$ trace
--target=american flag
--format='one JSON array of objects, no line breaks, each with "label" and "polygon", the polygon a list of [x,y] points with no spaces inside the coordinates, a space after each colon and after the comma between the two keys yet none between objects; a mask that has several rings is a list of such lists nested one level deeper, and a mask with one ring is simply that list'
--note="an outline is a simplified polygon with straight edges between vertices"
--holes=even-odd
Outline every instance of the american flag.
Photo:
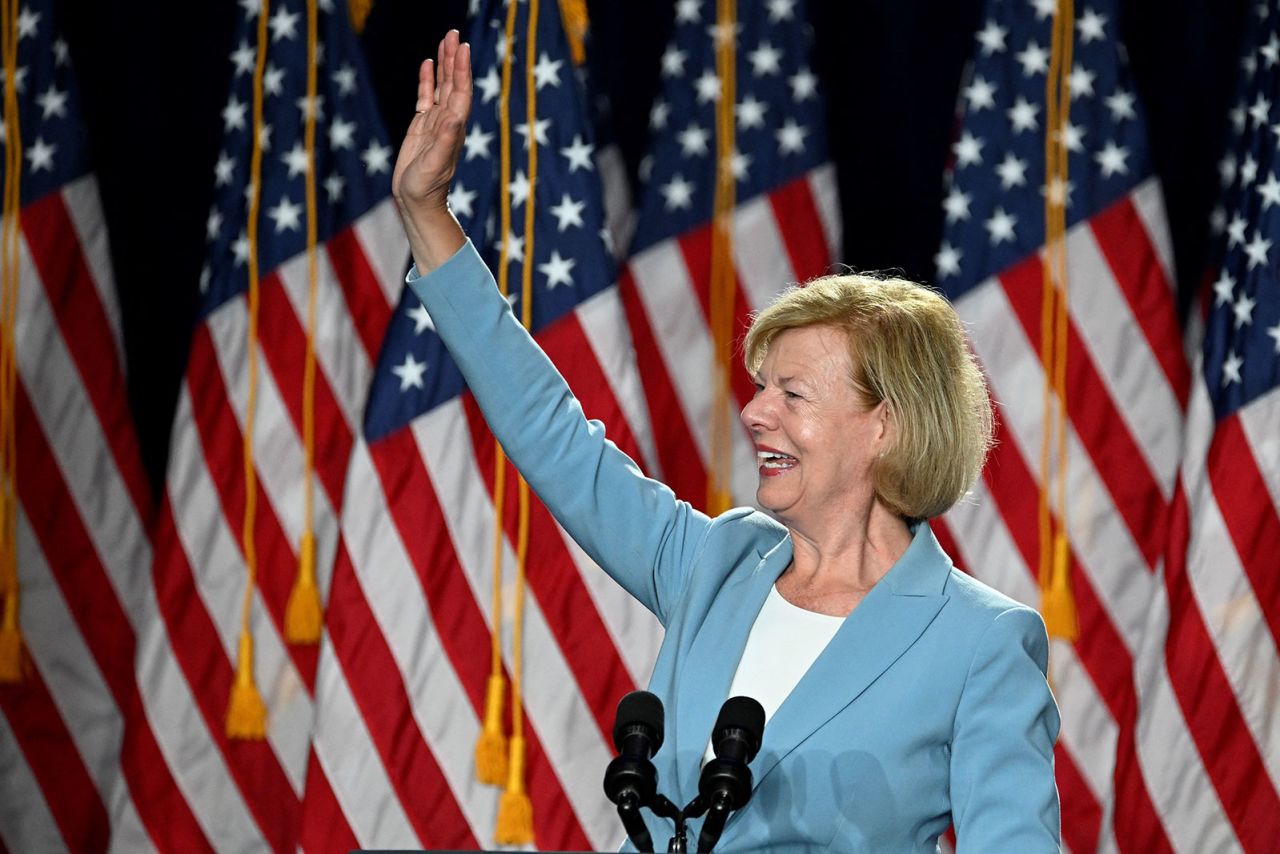
[{"label": "american flag", "polygon": [[[4,122],[4,151],[21,157],[21,170],[9,176],[19,182],[21,214],[16,257],[5,256],[4,270],[16,273],[12,322],[2,335],[16,358],[16,384],[4,390],[13,419],[17,587],[0,589],[0,604],[16,607],[23,646],[18,681],[0,685],[0,848],[16,851],[102,850],[114,825],[130,832],[141,828],[138,804],[124,784],[154,772],[138,764],[119,764],[125,713],[138,696],[132,660],[145,618],[140,614],[151,551],[146,531],[153,507],[127,403],[120,317],[111,270],[105,223],[86,154],[79,100],[66,43],[56,31],[53,3],[33,0],[19,9],[6,4],[3,24],[14,36],[17,121]],[[140,759],[155,756],[153,739],[140,733]]]},{"label": "american flag", "polygon": [[[1219,850],[1196,843],[1214,791],[1188,780],[1201,773],[1201,754],[1174,697],[1200,677],[1181,665],[1182,653],[1153,644],[1148,623],[1171,607],[1162,570],[1189,383],[1175,307],[1171,257],[1160,189],[1151,171],[1143,115],[1118,37],[1119,4],[1105,0],[1082,2],[1068,20],[1074,57],[1060,68],[1070,90],[1069,109],[1049,128],[1045,81],[1054,64],[1053,17],[1063,7],[1053,0],[997,0],[988,4],[962,94],[962,117],[944,204],[947,228],[936,259],[938,280],[968,326],[998,407],[998,442],[971,499],[950,511],[938,533],[953,541],[950,550],[976,577],[1033,606],[1039,606],[1037,496],[1051,486],[1041,474],[1041,441],[1046,429],[1044,390],[1051,379],[1041,358],[1042,267],[1045,238],[1045,191],[1065,200],[1067,278],[1070,296],[1066,328],[1065,464],[1069,575],[1079,627],[1077,641],[1055,640],[1049,673],[1062,714],[1062,733],[1055,752],[1064,842],[1072,851],[1154,849]],[[1046,179],[1045,134],[1067,151],[1066,181]]]},{"label": "american flag", "polygon": [[[513,670],[511,581],[518,543],[515,471],[504,473],[506,503],[495,513],[495,453],[492,439],[419,300],[406,288],[380,346],[375,375],[351,463],[318,677],[314,756],[304,807],[304,847],[491,847],[502,790],[478,782],[473,755],[485,714],[490,662],[492,571],[495,526],[502,526],[504,670]],[[513,306],[523,313],[523,251],[533,241],[531,331],[563,372],[590,416],[604,422],[612,440],[638,460],[650,457],[640,443],[647,421],[607,244],[593,137],[556,3],[541,2],[530,47],[531,4],[490,1],[477,8],[470,35],[476,90],[450,205],[493,270],[499,265],[499,242],[506,239]],[[624,693],[646,682],[658,640],[657,623],[596,567],[536,502],[530,515],[522,661],[528,792],[532,803],[534,842],[544,848],[603,850],[618,846],[623,832],[599,786],[610,755],[615,704]],[[509,222],[504,230],[501,198],[503,135],[507,137]],[[503,58],[510,49],[509,125],[501,125]],[[531,61],[536,117],[529,121],[526,67]],[[527,206],[534,209],[533,233],[524,231]],[[515,16],[510,40],[505,32],[508,10]]]},{"label": "american flag", "polygon": [[[719,25],[714,0],[677,0],[673,35],[661,61],[662,90],[651,110],[652,147],[644,163],[636,233],[622,279],[622,291],[653,424],[660,477],[683,499],[706,508],[709,471],[716,452],[713,435],[713,337],[709,328],[713,199],[717,167],[716,106],[725,88],[716,71],[716,38],[732,38],[734,46],[734,148],[729,164],[736,180],[736,207],[732,214],[732,260],[736,281],[733,330],[740,336],[749,313],[764,307],[786,285],[822,274],[838,254],[839,216],[834,170],[827,153],[824,106],[812,64],[812,35],[805,4],[799,0],[742,3],[736,21]],[[733,364],[728,406],[732,411],[730,494],[737,504],[753,503],[756,483],[754,447],[746,431],[738,426],[736,413],[754,393],[749,376]]]},{"label": "american flag", "polygon": [[1152,763],[1150,784],[1173,848],[1189,851],[1226,850],[1273,851],[1280,828],[1280,476],[1280,157],[1275,156],[1280,114],[1272,105],[1280,91],[1280,12],[1274,3],[1252,5],[1237,102],[1230,115],[1234,133],[1221,164],[1223,193],[1213,221],[1219,241],[1202,350],[1194,361],[1184,454],[1172,508],[1170,544],[1163,573],[1163,594],[1149,621],[1147,645],[1166,658],[1169,681],[1162,694],[1151,693],[1162,706],[1139,709],[1139,727],[1158,727],[1163,717],[1177,719],[1193,752]]},{"label": "american flag", "polygon": [[[389,194],[394,151],[376,114],[345,4],[294,0],[241,0],[239,28],[231,46],[231,88],[222,112],[224,138],[212,176],[216,196],[207,220],[208,255],[200,283],[202,299],[173,427],[166,490],[154,528],[155,556],[143,603],[137,662],[141,698],[129,720],[123,762],[143,769],[129,784],[150,838],[115,827],[113,843],[123,848],[293,850],[298,843],[315,705],[317,646],[286,643],[283,629],[287,600],[296,575],[305,521],[304,378],[308,334],[315,340],[313,532],[319,588],[324,599],[338,539],[338,522],[350,450],[359,434],[366,393],[400,286],[408,253]],[[258,562],[248,623],[255,646],[253,677],[267,707],[266,740],[230,740],[225,723],[235,674],[248,569],[241,539],[248,496],[256,500],[252,538]],[[256,192],[259,207],[256,253],[259,275],[254,423],[246,424],[250,388],[249,325],[250,202]],[[309,324],[306,114],[314,115],[315,219],[318,240],[314,324]],[[253,492],[248,492],[244,461],[246,433],[252,450]],[[260,179],[251,187],[254,133],[260,146]],[[308,54],[315,55],[315,97],[308,96]],[[261,125],[255,121],[255,80],[262,96]],[[142,753],[148,732],[155,737],[149,756]]]}]

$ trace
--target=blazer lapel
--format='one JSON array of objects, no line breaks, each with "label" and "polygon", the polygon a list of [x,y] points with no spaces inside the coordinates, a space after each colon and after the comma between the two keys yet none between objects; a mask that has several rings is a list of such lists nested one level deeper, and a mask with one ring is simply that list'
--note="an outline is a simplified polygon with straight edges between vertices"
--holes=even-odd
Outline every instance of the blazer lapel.
[{"label": "blazer lapel", "polygon": [[774,583],[792,559],[791,541],[788,536],[762,556],[753,571],[733,573],[712,601],[707,614],[692,643],[678,682],[676,710],[674,773],[678,801],[683,804],[695,794],[701,760],[720,709],[725,700],[752,627]]},{"label": "blazer lapel", "polygon": [[753,764],[756,785],[791,751],[858,697],[918,639],[948,599],[942,592],[951,564],[924,522],[920,524],[908,549],[890,571],[859,604],[766,726],[761,751]]}]

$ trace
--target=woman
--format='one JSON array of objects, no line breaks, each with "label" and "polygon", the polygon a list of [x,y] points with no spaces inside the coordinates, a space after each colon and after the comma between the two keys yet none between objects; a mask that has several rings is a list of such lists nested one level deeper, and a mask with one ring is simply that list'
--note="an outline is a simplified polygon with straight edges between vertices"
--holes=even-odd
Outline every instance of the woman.
[{"label": "woman", "polygon": [[[640,472],[583,413],[558,373],[515,319],[446,204],[471,98],[470,52],[454,32],[440,44],[438,81],[430,59],[421,66],[416,114],[400,152],[392,184],[416,264],[409,277],[500,441],[548,508],[592,557],[659,618],[666,630],[650,685],[667,709],[667,743],[655,759],[662,790],[679,804],[692,799],[718,708],[733,693],[760,698],[771,718],[753,768],[756,789],[750,804],[730,818],[720,850],[933,851],[939,834],[954,823],[960,850],[1036,852],[1058,850],[1059,822],[1052,753],[1060,719],[1045,679],[1047,639],[1039,616],[954,569],[926,523],[961,497],[980,469],[990,434],[990,404],[954,313],[941,297],[908,282],[836,276],[790,291],[757,318],[746,340],[746,359],[759,391],[741,415],[760,453],[758,501],[768,514],[741,507],[710,519]],[[648,821],[658,841],[671,834],[664,821]]]}]

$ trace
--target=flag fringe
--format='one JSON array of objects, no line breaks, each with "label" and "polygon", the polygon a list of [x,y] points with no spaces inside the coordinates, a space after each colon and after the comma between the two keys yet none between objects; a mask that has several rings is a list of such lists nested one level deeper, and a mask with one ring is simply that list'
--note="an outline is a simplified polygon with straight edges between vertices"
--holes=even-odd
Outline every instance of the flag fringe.
[{"label": "flag fringe", "polygon": [[226,733],[229,738],[243,740],[264,740],[266,735],[266,707],[253,680],[253,639],[247,631],[242,631],[239,641],[239,651],[235,681],[229,701],[226,720]]},{"label": "flag fringe", "polygon": [[532,805],[524,784],[525,745],[523,737],[516,736],[511,739],[510,750],[510,770],[507,781],[507,787],[500,800],[495,832],[495,843],[503,845],[524,845],[534,842],[533,813]]},{"label": "flag fringe", "polygon": [[475,745],[475,756],[476,778],[483,783],[496,786],[503,785],[508,775],[508,764],[507,760],[508,744],[502,729],[502,714],[505,695],[505,678],[501,675],[491,675],[488,680],[484,725]]}]

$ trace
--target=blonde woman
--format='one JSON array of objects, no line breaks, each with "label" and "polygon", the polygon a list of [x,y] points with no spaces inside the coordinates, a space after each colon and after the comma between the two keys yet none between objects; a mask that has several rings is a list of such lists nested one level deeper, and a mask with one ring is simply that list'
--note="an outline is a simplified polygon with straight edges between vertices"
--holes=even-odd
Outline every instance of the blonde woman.
[{"label": "blonde woman", "polygon": [[[1048,642],[1040,616],[958,571],[939,546],[927,523],[962,497],[978,474],[990,440],[991,413],[985,388],[953,309],[939,295],[907,281],[859,276],[831,276],[788,291],[756,318],[745,342],[746,364],[758,391],[740,417],[757,444],[759,465],[758,505],[709,518],[646,476],[588,420],[558,373],[513,316],[446,204],[471,98],[470,51],[453,32],[441,44],[437,71],[429,60],[421,68],[416,115],[400,151],[392,184],[417,267],[409,277],[501,443],[547,507],[592,557],[661,620],[666,632],[650,684],[667,708],[667,743],[655,759],[663,791],[679,804],[693,797],[717,712],[727,696],[748,695],[761,701],[769,721],[753,768],[754,797],[727,823],[720,850],[932,852],[941,833],[954,824],[961,851],[1049,852],[1059,849],[1059,816],[1052,761],[1060,717],[1045,678]],[[650,834],[665,840],[670,825],[649,817]]]}]

